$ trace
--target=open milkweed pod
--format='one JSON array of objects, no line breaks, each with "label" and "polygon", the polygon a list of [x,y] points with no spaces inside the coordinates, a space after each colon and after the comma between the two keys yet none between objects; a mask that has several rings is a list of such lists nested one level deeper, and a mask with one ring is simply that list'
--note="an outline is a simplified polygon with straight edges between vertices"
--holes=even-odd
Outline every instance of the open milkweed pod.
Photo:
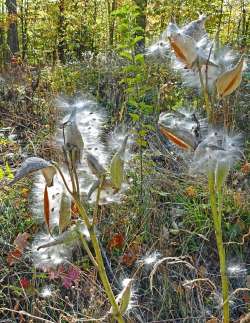
[{"label": "open milkweed pod", "polygon": [[206,36],[205,23],[206,19],[207,21],[207,16],[202,14],[203,15],[200,15],[198,19],[190,22],[182,27],[181,26],[181,31],[186,35],[192,37],[195,41],[199,41],[202,37]]},{"label": "open milkweed pod", "polygon": [[58,236],[47,243],[38,246],[37,248],[38,252],[41,249],[47,248],[63,244],[66,245],[77,245],[77,244],[79,240],[79,234],[82,234],[86,240],[89,240],[89,233],[85,225],[80,221],[78,221],[78,222],[66,231],[59,235]]},{"label": "open milkweed pod", "polygon": [[218,96],[222,98],[229,95],[236,90],[239,86],[242,80],[242,75],[244,64],[244,56],[242,56],[237,64],[231,69],[221,74],[217,79],[216,84]]},{"label": "open milkweed pod", "polygon": [[170,45],[174,52],[178,60],[189,68],[191,68],[196,60],[198,56],[196,48],[196,44],[193,38],[182,33],[178,32],[173,32],[169,37]]},{"label": "open milkweed pod", "polygon": [[74,148],[75,146],[76,150],[76,154],[75,158],[77,162],[80,162],[81,160],[84,144],[80,131],[77,125],[76,118],[76,107],[75,107],[70,116],[67,122],[65,122],[64,127],[65,146],[70,149]]},{"label": "open milkweed pod", "polygon": [[160,131],[163,136],[164,136],[180,148],[184,149],[185,150],[193,150],[196,148],[197,144],[197,140],[194,135],[187,131],[188,130],[176,129],[172,129],[164,127],[160,125],[159,128]]},{"label": "open milkweed pod", "polygon": [[184,114],[180,112],[176,112],[172,113],[161,113],[159,117],[158,125],[160,133],[169,140],[180,148],[187,150],[193,150],[198,146],[199,126],[200,126],[193,114],[189,113]]},{"label": "open milkweed pod", "polygon": [[13,185],[14,184],[18,181],[32,173],[36,172],[40,170],[41,170],[45,179],[47,186],[49,187],[53,186],[53,180],[55,173],[56,175],[56,170],[54,166],[49,162],[41,158],[37,157],[29,157],[22,163],[20,167],[17,171],[14,178],[9,184],[9,185]]},{"label": "open milkweed pod", "polygon": [[128,138],[128,135],[125,137],[120,149],[116,152],[112,159],[110,169],[111,179],[112,185],[113,185],[115,189],[120,190],[121,187],[124,179],[124,158],[126,147],[127,142]]},{"label": "open milkweed pod", "polygon": [[99,162],[95,156],[89,153],[87,153],[86,156],[87,163],[91,171],[97,178],[101,178],[101,176],[105,175],[106,171],[105,169]]},{"label": "open milkweed pod", "polygon": [[167,56],[169,51],[169,46],[168,42],[165,41],[161,39],[151,45],[146,49],[146,54],[145,52],[146,57],[153,58],[166,59]]}]

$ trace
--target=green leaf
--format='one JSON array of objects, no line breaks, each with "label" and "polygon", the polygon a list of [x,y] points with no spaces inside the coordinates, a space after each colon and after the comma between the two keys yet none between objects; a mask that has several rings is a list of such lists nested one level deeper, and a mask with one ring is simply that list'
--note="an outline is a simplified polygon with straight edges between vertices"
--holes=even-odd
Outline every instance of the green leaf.
[{"label": "green leaf", "polygon": [[4,178],[5,174],[2,168],[0,166],[0,180],[2,180]]},{"label": "green leaf", "polygon": [[138,114],[132,113],[130,113],[130,115],[132,119],[133,122],[138,122],[140,118]]},{"label": "green leaf", "polygon": [[133,58],[131,53],[127,51],[124,51],[120,53],[120,56],[124,58],[126,58],[131,61],[133,60]]},{"label": "green leaf", "polygon": [[14,176],[10,167],[8,163],[6,161],[5,167],[5,171],[8,179],[12,180],[14,177]]},{"label": "green leaf", "polygon": [[132,41],[132,45],[136,45],[136,44],[145,37],[142,36],[136,36]]},{"label": "green leaf", "polygon": [[135,57],[135,62],[140,63],[144,63],[144,58],[143,54],[137,54]]}]

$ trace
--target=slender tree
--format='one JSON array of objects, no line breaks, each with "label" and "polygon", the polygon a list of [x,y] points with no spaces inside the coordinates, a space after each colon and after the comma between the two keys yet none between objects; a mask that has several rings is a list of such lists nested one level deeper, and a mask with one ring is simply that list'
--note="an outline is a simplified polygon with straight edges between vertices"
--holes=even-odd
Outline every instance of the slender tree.
[{"label": "slender tree", "polygon": [[114,43],[114,38],[115,20],[113,16],[111,15],[113,11],[117,9],[117,0],[108,1],[110,0],[107,1],[108,15],[109,33],[109,46],[112,47]]},{"label": "slender tree", "polygon": [[11,54],[13,55],[19,52],[19,42],[18,38],[17,19],[17,5],[16,0],[6,0],[6,8],[7,6],[9,24],[8,28],[8,32],[7,36],[9,49]]},{"label": "slender tree", "polygon": [[59,13],[58,26],[58,47],[58,56],[61,62],[64,63],[65,63],[65,51],[66,47],[65,36],[66,32],[65,31],[65,2],[64,0],[60,0],[58,4]]}]

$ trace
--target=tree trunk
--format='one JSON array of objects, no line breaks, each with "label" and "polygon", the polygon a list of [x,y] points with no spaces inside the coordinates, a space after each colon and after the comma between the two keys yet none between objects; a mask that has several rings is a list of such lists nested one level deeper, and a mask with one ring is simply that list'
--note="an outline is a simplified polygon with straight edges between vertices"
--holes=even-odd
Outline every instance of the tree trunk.
[{"label": "tree trunk", "polygon": [[14,55],[19,52],[18,29],[17,31],[17,7],[16,0],[6,0],[6,5],[8,13],[9,19],[8,35],[7,40],[8,38],[8,44],[11,54]]},{"label": "tree trunk", "polygon": [[63,63],[65,63],[65,49],[66,51],[65,32],[65,5],[64,0],[60,0],[58,6],[59,4],[59,11],[58,30],[58,44],[57,48],[58,50],[58,54],[59,60]]},{"label": "tree trunk", "polygon": [[23,61],[25,59],[27,54],[28,38],[27,30],[28,26],[27,25],[28,7],[28,1],[26,0],[22,0],[21,9],[21,28],[22,38],[21,36],[22,42],[22,57]]},{"label": "tree trunk", "polygon": [[115,21],[113,16],[111,15],[114,10],[116,10],[117,6],[117,2],[116,0],[112,0],[110,4],[110,1],[109,0],[107,4],[108,6],[108,11],[109,29],[109,46],[112,47],[114,43],[114,33]]},{"label": "tree trunk", "polygon": [[137,43],[136,48],[136,52],[143,52],[145,48],[145,38],[146,22],[147,24],[146,17],[146,11],[145,13],[147,6],[147,0],[134,0],[135,4],[138,6],[139,10],[139,14],[137,17],[137,23],[140,28],[141,26],[141,31],[138,31],[137,36],[142,36],[143,38],[138,42]]}]

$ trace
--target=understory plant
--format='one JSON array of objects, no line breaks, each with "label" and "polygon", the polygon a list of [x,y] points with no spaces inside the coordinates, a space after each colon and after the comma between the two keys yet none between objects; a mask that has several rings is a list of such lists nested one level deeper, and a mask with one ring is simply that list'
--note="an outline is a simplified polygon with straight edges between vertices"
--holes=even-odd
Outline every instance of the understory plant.
[{"label": "understory plant", "polygon": [[[171,23],[163,34],[162,39],[148,49],[148,55],[160,55],[164,59],[170,55],[170,49],[173,53],[172,60],[174,67],[181,72],[185,86],[198,87],[203,94],[206,118],[201,119],[198,112],[192,109],[162,113],[159,118],[158,125],[161,134],[179,147],[187,152],[186,156],[191,166],[191,174],[204,173],[208,178],[209,198],[219,258],[221,278],[223,317],[225,323],[230,323],[229,298],[229,290],[225,250],[223,242],[223,228],[222,224],[223,206],[223,189],[225,185],[227,176],[234,163],[242,157],[242,146],[241,137],[229,130],[230,126],[228,119],[228,102],[226,98],[238,88],[241,83],[245,57],[241,56],[238,60],[232,52],[227,48],[220,47],[218,39],[210,41],[205,29],[206,16],[202,15],[198,19],[187,24],[180,28],[175,23]],[[215,120],[214,113],[216,109],[221,108],[223,102],[223,115],[224,123],[221,130],[214,126]]]},{"label": "understory plant", "polygon": [[[99,220],[99,205],[113,202],[121,202],[124,193],[128,187],[125,177],[125,164],[129,157],[129,147],[131,140],[127,131],[116,129],[105,140],[111,144],[104,146],[99,139],[105,116],[103,110],[93,101],[81,98],[65,100],[59,99],[57,105],[69,112],[63,121],[61,129],[57,135],[57,143],[62,146],[61,162],[47,161],[39,157],[30,157],[25,160],[15,174],[14,179],[10,182],[11,186],[21,179],[32,173],[41,173],[36,175],[33,200],[36,213],[42,210],[48,233],[44,233],[36,238],[33,247],[33,258],[35,266],[46,271],[68,260],[75,245],[81,244],[97,270],[107,296],[111,306],[110,311],[105,315],[105,319],[111,317],[119,322],[124,322],[123,316],[128,309],[131,299],[132,280],[127,280],[120,294],[115,295],[107,274],[103,258],[104,254],[98,238],[97,227]],[[87,204],[94,204],[93,213],[88,211]],[[74,214],[77,219],[72,219],[72,208],[75,209]]]}]

